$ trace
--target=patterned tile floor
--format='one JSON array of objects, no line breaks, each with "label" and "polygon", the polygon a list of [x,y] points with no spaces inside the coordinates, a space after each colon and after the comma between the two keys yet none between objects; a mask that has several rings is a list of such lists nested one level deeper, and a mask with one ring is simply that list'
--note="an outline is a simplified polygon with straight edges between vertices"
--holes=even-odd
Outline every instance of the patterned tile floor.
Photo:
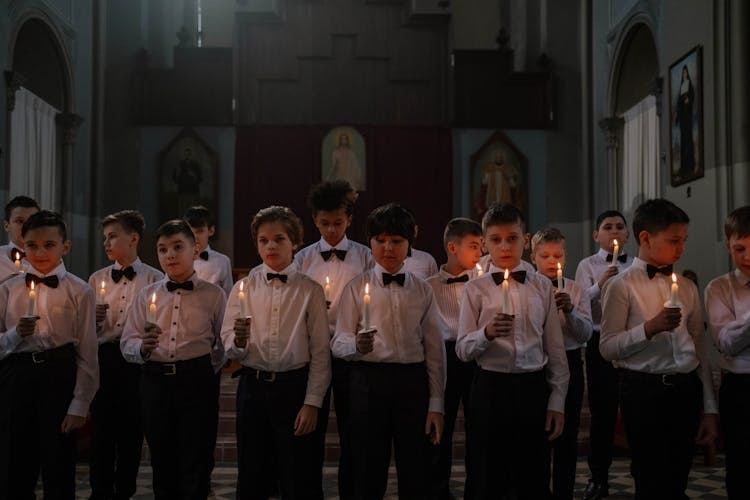
[{"label": "patterned tile floor", "polygon": [[[723,456],[719,456],[716,466],[708,467],[696,464],[691,473],[687,494],[691,498],[710,500],[725,499]],[[629,460],[625,458],[616,458],[611,469],[610,500],[632,499],[634,494],[633,481],[629,474]],[[222,465],[218,463],[213,476],[212,486],[215,500],[229,500],[235,498],[236,467],[230,464]],[[138,481],[138,490],[134,499],[143,500],[154,498],[151,492],[151,476],[150,467],[142,466]],[[77,469],[77,499],[87,499],[91,493],[88,484],[88,467],[80,464]],[[336,467],[327,465],[324,469],[324,489],[327,499],[338,499],[336,492]],[[464,467],[462,463],[456,463],[453,468],[451,487],[456,498],[461,498],[465,477]],[[578,463],[576,493],[576,498],[579,498],[587,482],[588,471],[585,459],[580,459]],[[395,469],[391,467],[387,499],[397,499]],[[41,490],[37,494],[41,499]]]}]

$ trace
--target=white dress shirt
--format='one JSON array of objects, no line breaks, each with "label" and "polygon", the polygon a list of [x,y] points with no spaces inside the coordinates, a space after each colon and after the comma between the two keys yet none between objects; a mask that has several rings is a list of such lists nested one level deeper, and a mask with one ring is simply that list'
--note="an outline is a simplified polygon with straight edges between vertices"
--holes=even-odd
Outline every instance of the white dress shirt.
[{"label": "white dress shirt", "polygon": [[[606,260],[609,253],[600,248],[598,252],[580,261],[577,268],[575,277],[576,281],[584,288],[591,303],[591,312],[594,331],[601,331],[601,319],[602,315],[601,302],[601,290],[599,287],[598,282],[608,269],[611,263]],[[617,261],[618,272],[622,272],[632,264],[633,258],[629,256],[625,263]]]},{"label": "white dress shirt", "polygon": [[[119,263],[115,263],[93,273],[89,278],[89,284],[95,291],[97,304],[108,304],[109,306],[104,320],[99,331],[97,332],[99,344],[120,340],[123,331],[128,311],[136,295],[142,288],[163,278],[162,272],[144,263],[138,258],[131,264],[136,274],[132,282],[123,276],[117,284],[112,278],[112,269],[123,269]],[[101,292],[102,281],[105,283],[105,293],[102,298]]]},{"label": "white dress shirt", "polygon": [[426,280],[433,290],[439,312],[443,321],[443,326],[442,337],[444,341],[456,341],[457,337],[461,298],[466,282],[455,282],[448,284],[447,280],[465,275],[472,279],[476,277],[478,273],[476,269],[467,270],[455,276],[447,272],[443,264],[438,273],[430,277]]},{"label": "white dress shirt", "polygon": [[146,286],[138,292],[130,307],[120,342],[121,351],[127,361],[141,364],[146,361],[141,355],[142,337],[145,332],[147,316],[154,292],[156,295],[156,305],[155,322],[162,330],[157,347],[152,352],[148,360],[165,363],[171,363],[193,359],[212,353],[212,364],[216,370],[217,366],[213,351],[223,351],[220,335],[226,301],[224,292],[217,286],[202,280],[194,274],[191,279],[194,285],[194,290],[178,289],[172,292],[167,290],[168,277]]},{"label": "white dress shirt", "polygon": [[[526,274],[526,281],[522,284],[509,278],[509,302],[515,318],[512,335],[489,340],[485,334],[485,329],[503,309],[502,287],[495,284],[491,272],[503,272],[492,264],[488,273],[466,284],[462,297],[456,353],[464,361],[476,360],[481,368],[490,371],[505,373],[520,373],[544,370],[550,390],[547,409],[563,413],[569,378],[569,374],[560,323],[552,293],[552,284],[548,278],[535,272]],[[520,263],[513,271],[524,270]]]},{"label": "white dress shirt", "polygon": [[720,367],[734,373],[750,373],[750,278],[737,269],[734,271],[718,277],[711,281],[705,289],[705,306],[708,314],[709,326],[715,344],[721,353]]},{"label": "white dress shirt", "polygon": [[562,310],[558,310],[563,336],[566,351],[580,348],[586,345],[591,337],[593,328],[590,309],[590,301],[583,288],[575,281],[564,277],[564,292],[570,295],[573,310],[569,314],[565,314]]},{"label": "white dress shirt", "polygon": [[[309,364],[309,370],[305,404],[320,407],[329,385],[331,376],[330,365],[329,331],[323,288],[309,277],[297,271],[293,263],[278,274],[264,264],[262,270],[252,273],[238,282],[230,293],[221,333],[223,343],[229,358],[240,360],[243,365],[262,371],[283,372],[297,369]],[[245,349],[235,345],[234,322],[240,316],[241,308],[238,296],[240,283],[244,283],[243,287],[248,315],[252,316],[249,336]],[[267,273],[288,275],[286,284],[277,279],[267,280]]]},{"label": "white dress shirt", "polygon": [[20,260],[19,267],[16,266],[15,261],[12,257],[13,252],[17,250],[17,247],[11,243],[11,244],[0,246],[0,284],[10,277],[14,274],[28,270],[30,266],[25,258]]},{"label": "white dress shirt", "polygon": [[674,331],[657,333],[650,340],[646,337],[644,323],[660,313],[670,296],[671,278],[658,272],[651,280],[646,271],[647,262],[635,257],[631,267],[610,279],[604,290],[602,301],[602,328],[599,348],[603,357],[613,363],[615,367],[646,373],[661,374],[688,373],[700,367],[699,374],[703,382],[704,413],[717,413],[709,366],[705,357],[706,351],[703,339],[704,327],[701,306],[696,286],[691,280],[678,276],[678,297],[682,311],[682,321]]},{"label": "white dress shirt", "polygon": [[322,258],[320,252],[334,249],[323,239],[302,249],[295,255],[294,260],[298,271],[307,275],[322,286],[325,290],[327,277],[329,282],[329,289],[326,295],[326,300],[331,301],[328,310],[328,317],[330,336],[334,333],[340,296],[347,283],[356,276],[371,268],[373,264],[371,251],[368,247],[350,240],[345,236],[336,246],[334,250],[343,250],[347,252],[344,261],[340,260],[333,254],[327,262]]},{"label": "white dress shirt", "polygon": [[437,273],[438,271],[438,267],[435,258],[427,252],[416,249],[412,247],[411,250],[411,255],[406,258],[403,265],[403,270],[411,273],[417,277],[423,279],[425,279]]},{"label": "white dress shirt", "polygon": [[[385,270],[376,263],[373,268],[349,282],[342,294],[335,334],[330,343],[333,355],[342,359],[404,364],[425,363],[428,375],[429,395],[429,411],[444,413],[444,390],[446,378],[446,357],[442,334],[444,328],[432,289],[425,281],[402,269],[395,274],[404,273],[405,279],[403,287],[394,282],[384,286],[382,276]],[[373,351],[363,355],[356,351],[356,333],[365,328],[363,321],[365,283],[369,283],[370,305],[370,328],[375,328]]]},{"label": "white dress shirt", "polygon": [[199,255],[194,262],[194,269],[198,278],[218,286],[224,290],[227,296],[232,289],[233,283],[231,262],[228,256],[212,249],[209,244],[205,250],[208,254],[208,259],[204,260]]},{"label": "white dress shirt", "polygon": [[24,276],[15,276],[0,286],[0,359],[16,353],[44,351],[71,344],[75,347],[77,368],[76,381],[72,399],[67,414],[86,417],[90,404],[99,386],[99,373],[97,345],[95,327],[94,292],[85,281],[67,272],[62,261],[49,275],[42,275],[30,266],[28,271],[43,277],[55,275],[59,278],[58,288],[51,288],[42,284],[35,288],[36,294],[35,314],[39,316],[35,333],[26,337],[21,337],[15,329],[20,317],[27,315],[29,298]]}]

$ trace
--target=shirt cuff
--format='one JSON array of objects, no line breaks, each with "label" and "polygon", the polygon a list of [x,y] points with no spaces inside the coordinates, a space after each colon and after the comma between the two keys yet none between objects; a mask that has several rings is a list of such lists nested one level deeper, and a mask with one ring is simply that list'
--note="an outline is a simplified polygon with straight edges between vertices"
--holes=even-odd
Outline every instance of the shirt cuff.
[{"label": "shirt cuff", "polygon": [[565,414],[565,397],[553,391],[550,395],[548,399],[548,403],[547,408],[548,411],[554,411]]},{"label": "shirt cuff", "polygon": [[432,396],[429,400],[428,411],[430,412],[434,412],[442,414],[444,413],[444,403],[442,398],[436,398],[438,397],[432,398]]},{"label": "shirt cuff", "polygon": [[74,398],[71,402],[68,409],[67,414],[86,418],[85,417],[89,414],[88,413],[90,403]]},{"label": "shirt cuff", "polygon": [[304,404],[318,408],[321,408],[323,399],[322,397],[314,395],[306,395],[304,402]]}]

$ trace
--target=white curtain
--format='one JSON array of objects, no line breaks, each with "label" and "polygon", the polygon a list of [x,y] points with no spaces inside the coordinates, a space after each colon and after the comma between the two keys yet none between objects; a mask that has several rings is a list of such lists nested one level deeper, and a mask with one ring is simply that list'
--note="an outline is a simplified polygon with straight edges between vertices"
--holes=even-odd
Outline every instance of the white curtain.
[{"label": "white curtain", "polygon": [[621,209],[626,213],[632,214],[635,209],[642,201],[659,196],[659,122],[656,110],[656,100],[654,96],[650,95],[624,113],[623,146],[623,160],[621,198]]},{"label": "white curtain", "polygon": [[57,209],[58,196],[57,141],[55,118],[59,111],[25,88],[20,88],[15,95],[15,107],[11,113],[10,196],[27,195],[37,200],[41,207],[49,209]]}]

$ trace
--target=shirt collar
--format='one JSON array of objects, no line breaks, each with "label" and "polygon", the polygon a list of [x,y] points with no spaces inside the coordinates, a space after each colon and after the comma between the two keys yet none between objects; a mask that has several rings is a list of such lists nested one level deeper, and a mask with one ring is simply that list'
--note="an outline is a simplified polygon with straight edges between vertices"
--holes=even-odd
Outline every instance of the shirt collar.
[{"label": "shirt collar", "polygon": [[[498,272],[505,273],[505,268],[501,269],[496,266],[495,266],[494,262],[490,262],[490,265],[488,271],[490,273]],[[519,265],[518,265],[512,269],[509,269],[509,272],[521,271],[525,271],[528,273],[528,269],[524,266],[522,262],[519,262]]]},{"label": "shirt collar", "polygon": [[50,273],[46,274],[41,274],[37,269],[30,265],[28,270],[34,274],[40,273],[38,274],[42,277],[46,277],[56,275],[61,282],[63,278],[67,272],[63,261],[60,262]]},{"label": "shirt collar", "polygon": [[445,279],[458,277],[464,275],[468,275],[470,280],[471,279],[476,276],[476,269],[465,270],[458,274],[454,275],[450,273],[445,270],[445,264],[440,266],[438,273],[441,277]]},{"label": "shirt collar", "polygon": [[[375,274],[376,281],[382,286],[384,286],[382,277],[383,273],[390,274],[390,272],[386,271],[383,267],[376,263],[374,264],[373,271]],[[393,274],[409,274],[405,272],[403,263],[401,268]]]},{"label": "shirt collar", "polygon": [[331,246],[323,237],[319,241],[319,245],[320,251],[327,251],[332,249],[348,251],[350,243],[346,235],[340,241],[335,247]]},{"label": "shirt collar", "polygon": [[742,285],[746,285],[750,280],[750,276],[745,275],[740,269],[736,268],[735,267],[734,274],[737,279]]},{"label": "shirt collar", "polygon": [[280,271],[276,271],[271,268],[264,263],[262,265],[262,275],[264,280],[268,283],[271,283],[267,279],[267,273],[279,274],[283,274],[292,277],[297,271],[294,261],[288,266]]},{"label": "shirt collar", "polygon": [[597,253],[597,255],[606,261],[607,256],[611,254],[604,249],[600,247]]},{"label": "shirt collar", "polygon": [[[139,257],[135,257],[137,258],[130,264],[136,272],[137,272],[139,268],[140,268],[142,263]],[[127,266],[122,266],[119,262],[115,261],[112,266],[113,269],[121,270],[125,267],[129,267]]]}]

